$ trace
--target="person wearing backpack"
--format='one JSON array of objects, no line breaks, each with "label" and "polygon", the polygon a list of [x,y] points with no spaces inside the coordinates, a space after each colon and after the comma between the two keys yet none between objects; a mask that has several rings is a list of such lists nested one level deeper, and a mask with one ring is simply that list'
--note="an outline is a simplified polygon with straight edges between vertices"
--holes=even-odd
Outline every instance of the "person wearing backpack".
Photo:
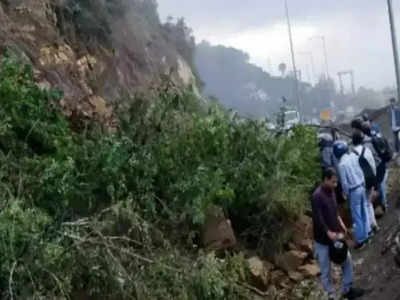
[{"label": "person wearing backpack", "polygon": [[319,145],[321,156],[321,160],[322,168],[325,169],[332,167],[333,167],[334,164],[333,159],[333,145],[334,141],[332,136],[328,133],[321,133],[318,135],[319,139]]},{"label": "person wearing backpack", "polygon": [[335,156],[339,161],[338,167],[342,189],[345,196],[349,199],[356,243],[354,249],[357,250],[362,249],[368,241],[369,236],[368,219],[367,195],[366,195],[364,174],[360,166],[358,156],[352,152],[349,153],[349,148],[346,142],[338,141],[334,143],[333,151]]},{"label": "person wearing backpack", "polygon": [[360,132],[355,132],[352,137],[352,141],[354,147],[352,151],[355,153],[358,158],[359,164],[363,172],[364,177],[365,181],[365,187],[368,199],[367,203],[368,213],[368,217],[366,220],[366,226],[367,226],[369,235],[376,232],[380,230],[379,229],[376,219],[373,204],[373,197],[375,193],[378,189],[378,182],[376,174],[376,166],[374,157],[372,152],[367,146],[363,145],[364,135]]},{"label": "person wearing backpack", "polygon": [[321,271],[321,279],[323,287],[328,296],[329,300],[335,300],[335,287],[332,279],[331,266],[332,262],[341,266],[343,273],[343,297],[346,299],[355,299],[363,296],[364,290],[353,287],[354,276],[353,267],[351,256],[348,252],[347,245],[344,239],[344,234],[348,231],[338,212],[338,206],[335,194],[335,189],[338,184],[338,177],[336,171],[332,168],[327,168],[323,170],[323,178],[322,182],[315,190],[312,197],[312,211],[315,255]]},{"label": "person wearing backpack", "polygon": [[369,148],[372,152],[374,157],[376,168],[376,173],[378,184],[378,198],[382,207],[385,212],[387,208],[386,189],[388,176],[387,165],[393,158],[393,152],[388,141],[381,134],[379,130],[373,129],[366,123],[362,126],[362,130],[365,135],[364,141],[364,145]]}]

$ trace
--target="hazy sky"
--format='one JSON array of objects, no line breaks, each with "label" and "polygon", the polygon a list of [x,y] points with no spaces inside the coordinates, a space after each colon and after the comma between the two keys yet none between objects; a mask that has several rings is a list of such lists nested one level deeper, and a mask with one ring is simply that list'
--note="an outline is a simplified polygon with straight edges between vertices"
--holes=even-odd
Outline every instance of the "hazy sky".
[{"label": "hazy sky", "polygon": [[[357,88],[361,85],[368,87],[379,88],[394,85],[394,77],[393,60],[386,0],[288,0],[293,29],[294,41],[298,68],[302,70],[303,78],[308,81],[313,80],[325,70],[324,64],[322,42],[317,39],[310,41],[310,37],[322,35],[326,37],[330,75],[336,79],[338,71],[353,69],[355,73]],[[285,61],[291,70],[290,52],[283,0],[158,0],[160,16],[164,19],[169,15],[176,17],[183,16],[193,29],[197,41],[207,40],[213,44],[219,44],[236,47],[249,53],[253,62],[271,73],[278,75],[278,64]],[[400,35],[400,1],[393,1],[396,15],[399,21],[397,25]],[[301,52],[312,52],[314,58],[315,70],[313,79],[310,56]]]}]

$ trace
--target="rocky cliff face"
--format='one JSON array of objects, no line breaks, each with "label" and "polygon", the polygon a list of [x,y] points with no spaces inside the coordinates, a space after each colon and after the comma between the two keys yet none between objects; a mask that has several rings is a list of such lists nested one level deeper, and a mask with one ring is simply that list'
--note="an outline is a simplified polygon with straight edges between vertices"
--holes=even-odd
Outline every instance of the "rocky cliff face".
[{"label": "rocky cliff face", "polygon": [[[179,53],[173,42],[169,41],[165,28],[159,22],[157,12],[152,10],[152,20],[143,9],[149,9],[148,3],[153,1],[134,0],[128,1],[120,0],[119,2],[129,2],[122,11],[113,15],[103,27],[96,27],[95,22],[104,20],[85,18],[86,24],[78,22],[78,16],[84,16],[84,7],[79,5],[79,0],[72,6],[74,0],[0,0],[0,55],[11,49],[33,64],[35,76],[42,87],[62,88],[65,96],[63,102],[66,113],[70,114],[77,109],[89,117],[95,112],[108,118],[112,113],[110,106],[112,101],[131,96],[158,84],[167,76],[179,86],[188,85],[196,82],[189,64]],[[101,32],[103,39],[95,38]],[[106,2],[98,0],[100,4]]]}]

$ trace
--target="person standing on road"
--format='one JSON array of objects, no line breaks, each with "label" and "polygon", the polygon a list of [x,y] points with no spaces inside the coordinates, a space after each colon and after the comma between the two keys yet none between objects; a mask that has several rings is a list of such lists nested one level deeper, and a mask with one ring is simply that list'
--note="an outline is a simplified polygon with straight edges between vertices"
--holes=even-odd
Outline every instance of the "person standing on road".
[{"label": "person standing on road", "polygon": [[334,144],[334,155],[339,161],[338,167],[343,193],[349,199],[356,243],[355,250],[359,250],[365,246],[369,237],[368,218],[367,195],[366,195],[364,174],[360,166],[358,156],[354,153],[348,153],[349,148],[346,142],[339,141]]},{"label": "person standing on road", "polygon": [[[330,248],[332,244],[339,239],[340,233],[347,233],[347,229],[339,215],[335,192],[338,182],[338,177],[336,171],[332,168],[328,168],[323,171],[323,183],[314,191],[312,199],[312,210],[315,252],[321,271],[321,279],[324,290],[327,292],[330,300],[335,300],[335,288],[332,280],[331,269],[331,263]],[[363,290],[352,287],[354,278],[352,260],[350,254],[347,254],[347,257],[342,265],[343,275],[343,295],[345,299],[355,299],[360,297],[364,294]]]},{"label": "person standing on road", "polygon": [[387,165],[393,157],[393,152],[388,141],[382,134],[378,126],[372,123],[371,127],[366,123],[363,127],[363,132],[365,135],[364,141],[364,145],[372,151],[374,158],[376,166],[376,173],[378,184],[378,195],[379,203],[382,207],[384,212],[388,209],[386,193],[387,187],[388,172]]},{"label": "person standing on road", "polygon": [[[373,203],[373,200],[378,189],[378,183],[376,175],[377,174],[376,167],[376,159],[370,147],[374,148],[373,147],[369,137],[365,136],[360,132],[355,132],[352,137],[353,147],[354,145],[353,152],[357,155],[359,162],[360,166],[364,173],[365,185],[366,190],[368,199],[367,204],[368,211],[367,226],[369,235],[376,233],[379,229],[376,219],[375,214]],[[381,161],[379,158],[379,163]]]},{"label": "person standing on road", "polygon": [[391,115],[390,114],[391,119],[392,129],[394,137],[394,144],[395,152],[398,153],[400,152],[400,142],[399,138],[400,128],[400,108],[398,104],[397,105],[396,100],[397,99],[394,98],[390,99],[391,107],[391,111],[390,109]]}]

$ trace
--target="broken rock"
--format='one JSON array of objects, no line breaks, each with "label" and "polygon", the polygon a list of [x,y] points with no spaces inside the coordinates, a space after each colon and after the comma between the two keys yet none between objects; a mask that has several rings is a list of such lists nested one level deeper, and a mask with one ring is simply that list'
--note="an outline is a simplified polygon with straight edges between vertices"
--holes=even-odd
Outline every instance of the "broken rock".
[{"label": "broken rock", "polygon": [[306,216],[301,216],[296,222],[293,227],[292,239],[295,245],[299,246],[300,245],[302,241],[313,238],[313,225],[312,220],[310,217]]},{"label": "broken rock", "polygon": [[295,271],[290,271],[288,274],[289,277],[292,281],[297,282],[302,282],[300,281],[304,280],[304,275],[302,273]]},{"label": "broken rock", "polygon": [[267,290],[269,285],[269,274],[267,270],[265,268],[264,262],[258,257],[253,257],[247,260],[249,268],[253,282],[254,285],[261,290]]},{"label": "broken rock", "polygon": [[286,274],[282,271],[280,270],[276,270],[271,273],[271,283],[276,286],[277,285],[278,285],[282,282],[287,278]]},{"label": "broken rock", "polygon": [[314,264],[308,264],[303,266],[302,266],[298,268],[299,272],[300,272],[307,278],[313,278],[318,276],[320,272],[318,265]]},{"label": "broken rock", "polygon": [[283,270],[287,272],[294,271],[298,269],[304,262],[305,260],[308,256],[308,254],[304,252],[293,250],[290,251],[276,257],[275,260],[276,265]]},{"label": "broken rock", "polygon": [[236,238],[235,236],[229,220],[225,218],[222,208],[215,206],[213,206],[208,209],[206,216],[206,221],[203,227],[202,232],[202,246],[210,250],[215,250],[215,251],[227,249],[232,248],[236,245]]},{"label": "broken rock", "polygon": [[314,252],[313,247],[313,241],[309,239],[306,239],[302,241],[301,242],[299,245],[299,249],[304,252],[308,254],[309,255],[313,255]]}]

